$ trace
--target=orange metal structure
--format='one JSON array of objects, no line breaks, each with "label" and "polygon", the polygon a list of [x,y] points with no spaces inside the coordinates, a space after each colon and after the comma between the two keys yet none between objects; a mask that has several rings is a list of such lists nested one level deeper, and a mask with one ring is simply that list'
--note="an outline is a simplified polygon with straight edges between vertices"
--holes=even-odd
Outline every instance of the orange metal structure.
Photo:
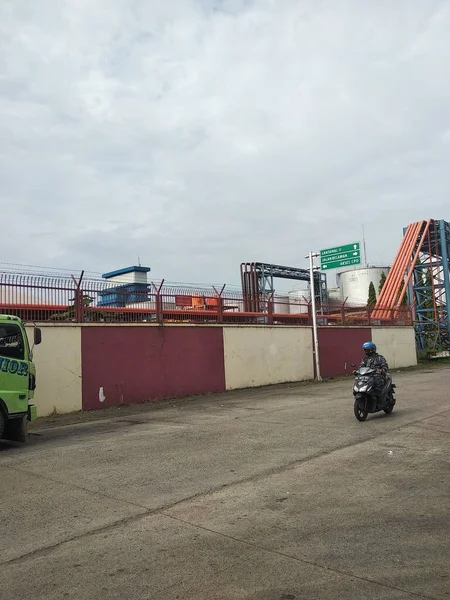
[{"label": "orange metal structure", "polygon": [[441,352],[450,350],[450,223],[443,220],[430,219],[413,223],[404,229],[404,236],[398,252],[371,315],[372,319],[380,324],[388,322],[395,323],[405,308],[403,301],[407,293],[408,302],[412,311],[417,345],[420,350],[426,351],[431,355],[437,355]]},{"label": "orange metal structure", "polygon": [[387,320],[394,318],[398,315],[403,300],[408,289],[409,284],[413,275],[413,270],[426,239],[430,226],[431,220],[427,221],[423,220],[411,224],[407,227],[399,249],[374,308],[372,315],[372,319]]}]

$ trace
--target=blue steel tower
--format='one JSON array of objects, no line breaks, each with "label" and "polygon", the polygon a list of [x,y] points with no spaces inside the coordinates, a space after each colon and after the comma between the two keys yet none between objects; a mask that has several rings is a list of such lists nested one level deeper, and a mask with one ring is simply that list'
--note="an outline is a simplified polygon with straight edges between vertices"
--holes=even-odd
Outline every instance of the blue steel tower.
[{"label": "blue steel tower", "polygon": [[450,317],[448,307],[450,299],[450,227],[449,222],[442,220],[430,220],[428,229],[421,242],[417,259],[412,266],[413,272],[408,291],[409,303],[413,307],[417,344],[420,350],[450,350]]},{"label": "blue steel tower", "polygon": [[448,307],[450,300],[450,226],[447,221],[431,219],[413,223],[404,229],[402,242],[371,316],[381,323],[397,319],[404,309],[404,301],[407,296],[412,313],[418,348],[433,353],[450,349],[450,317]]}]

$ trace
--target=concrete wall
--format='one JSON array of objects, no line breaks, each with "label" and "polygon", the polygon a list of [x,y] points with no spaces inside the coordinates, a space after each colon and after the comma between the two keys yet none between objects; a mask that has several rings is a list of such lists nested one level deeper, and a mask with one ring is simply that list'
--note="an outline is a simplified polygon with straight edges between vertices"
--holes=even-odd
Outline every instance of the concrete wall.
[{"label": "concrete wall", "polygon": [[261,386],[278,383],[305,380],[313,378],[312,344],[312,330],[308,327],[248,327],[225,327],[223,331],[226,387],[228,390],[249,387]]},{"label": "concrete wall", "polygon": [[[315,375],[312,348],[312,330],[308,327],[209,326],[103,325],[67,325],[42,325],[42,344],[35,348],[34,355],[37,371],[37,385],[35,400],[39,416],[46,416],[55,410],[62,413],[175,396],[181,396],[312,379]],[[350,328],[324,327],[319,329],[319,345],[322,375],[326,378],[351,373],[350,362],[358,363],[362,355],[361,346],[364,341],[372,339],[393,369],[417,365],[414,334],[413,328]],[[31,328],[27,328],[30,342],[33,336]]]},{"label": "concrete wall", "polygon": [[378,351],[385,357],[391,369],[408,367],[417,365],[417,355],[415,345],[414,328],[390,327],[384,328],[372,328],[372,340],[377,346]]},{"label": "concrete wall", "polygon": [[[50,414],[55,410],[59,413],[67,413],[81,410],[82,406],[81,385],[82,381],[81,366],[81,326],[41,326],[42,332],[42,343],[34,348],[33,354],[37,372],[37,386],[34,400],[40,417]],[[33,327],[26,327],[31,347],[33,342]]]}]

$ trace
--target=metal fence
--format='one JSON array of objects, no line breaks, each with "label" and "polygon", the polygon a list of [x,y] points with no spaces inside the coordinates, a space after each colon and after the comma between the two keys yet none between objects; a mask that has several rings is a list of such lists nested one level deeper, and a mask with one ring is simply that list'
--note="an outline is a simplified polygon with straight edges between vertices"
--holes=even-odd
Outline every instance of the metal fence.
[{"label": "metal fence", "polygon": [[[241,292],[225,288],[203,288],[173,287],[162,282],[146,284],[131,282],[118,284],[110,281],[69,277],[51,277],[36,275],[0,273],[0,313],[19,315],[25,322],[130,323],[159,323],[274,325],[312,325],[311,303],[305,298],[295,300],[273,294],[260,296],[259,312],[244,312],[245,300]],[[412,318],[409,306],[389,310],[389,316],[381,320],[372,319],[370,306],[352,306],[345,302],[334,301],[318,307],[318,325],[343,326],[412,326]]]}]

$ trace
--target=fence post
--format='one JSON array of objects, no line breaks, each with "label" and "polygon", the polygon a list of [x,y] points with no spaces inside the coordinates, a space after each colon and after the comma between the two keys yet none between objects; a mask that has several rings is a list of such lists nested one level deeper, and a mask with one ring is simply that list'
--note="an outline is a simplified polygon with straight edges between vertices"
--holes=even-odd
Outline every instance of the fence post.
[{"label": "fence post", "polygon": [[223,284],[223,285],[220,292],[213,286],[213,290],[214,290],[217,296],[217,323],[221,325],[224,321],[223,317],[224,315],[224,306],[222,294],[223,294],[226,284]]},{"label": "fence post", "polygon": [[347,297],[343,302],[341,306],[341,322],[342,326],[344,326],[346,321],[345,309],[345,305],[347,300]]},{"label": "fence post", "polygon": [[81,291],[78,287],[75,291],[75,300],[74,304],[75,308],[75,321],[79,323],[83,321],[84,317],[83,302],[83,296]]},{"label": "fence post", "polygon": [[160,324],[164,323],[163,322],[163,318],[162,303],[161,295],[159,291],[156,291],[155,299],[156,317],[156,322]]},{"label": "fence post", "polygon": [[155,317],[157,323],[162,325],[164,321],[164,316],[162,298],[161,291],[164,283],[163,279],[158,289],[152,281],[152,285],[155,292],[155,309],[156,313]]},{"label": "fence post", "polygon": [[74,316],[76,322],[81,323],[84,321],[84,295],[81,286],[82,281],[84,274],[84,269],[80,275],[78,282],[72,274],[71,277],[74,282],[76,286],[74,300]]},{"label": "fence post", "polygon": [[274,293],[273,291],[270,297],[266,296],[267,308],[268,319],[268,323],[269,325],[273,325],[274,319],[274,308],[273,303]]},{"label": "fence post", "polygon": [[219,296],[218,298],[217,311],[217,323],[219,324],[223,324],[224,320],[223,317],[223,298]]}]

